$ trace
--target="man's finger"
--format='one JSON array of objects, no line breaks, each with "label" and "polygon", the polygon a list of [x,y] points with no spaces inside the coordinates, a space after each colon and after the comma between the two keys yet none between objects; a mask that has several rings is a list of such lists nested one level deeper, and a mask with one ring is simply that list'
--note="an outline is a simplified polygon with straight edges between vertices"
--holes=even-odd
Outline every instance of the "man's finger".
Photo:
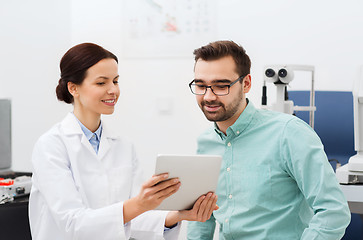
[{"label": "man's finger", "polygon": [[214,210],[214,206],[216,205],[217,199],[217,195],[213,194],[210,200],[210,204],[207,205],[206,214],[204,217],[207,218],[204,220],[208,220],[212,214]]}]

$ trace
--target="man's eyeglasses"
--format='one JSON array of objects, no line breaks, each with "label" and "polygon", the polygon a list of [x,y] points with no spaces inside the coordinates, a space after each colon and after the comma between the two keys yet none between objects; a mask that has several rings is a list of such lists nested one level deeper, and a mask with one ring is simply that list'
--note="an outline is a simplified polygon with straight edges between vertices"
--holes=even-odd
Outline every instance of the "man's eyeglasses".
[{"label": "man's eyeglasses", "polygon": [[196,83],[195,84],[195,80],[194,80],[188,84],[192,93],[196,95],[205,95],[208,88],[210,88],[213,93],[218,96],[222,96],[230,94],[229,93],[231,85],[232,86],[239,81],[245,77],[246,76],[241,76],[236,80],[234,81],[229,84],[219,84],[207,86],[202,84]]}]

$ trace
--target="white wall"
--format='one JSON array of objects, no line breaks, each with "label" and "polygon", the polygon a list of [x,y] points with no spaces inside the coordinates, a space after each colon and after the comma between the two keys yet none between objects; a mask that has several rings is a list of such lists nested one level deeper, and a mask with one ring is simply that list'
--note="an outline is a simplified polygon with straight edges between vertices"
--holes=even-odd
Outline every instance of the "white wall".
[{"label": "white wall", "polygon": [[[13,170],[31,171],[30,157],[33,145],[37,138],[55,123],[61,120],[71,106],[57,102],[54,91],[59,77],[59,59],[69,47],[82,42],[95,42],[118,55],[121,79],[120,83],[122,95],[114,115],[105,119],[113,124],[116,130],[134,140],[147,175],[152,174],[154,159],[157,153],[193,153],[195,149],[195,139],[202,129],[209,125],[195,104],[194,98],[187,88],[187,84],[193,77],[193,56],[189,58],[123,59],[122,44],[122,4],[120,0],[93,1],[87,0],[60,0],[56,1],[38,0],[29,1],[19,0],[17,1],[1,1],[0,14],[0,74],[0,98],[11,98],[13,103]],[[316,69],[316,89],[350,91],[358,66],[362,64],[363,42],[363,17],[361,13],[363,2],[358,0],[342,1],[315,1],[311,0],[299,1],[280,0],[272,1],[265,0],[257,1],[224,0],[217,3],[217,38],[209,41],[220,39],[231,39],[243,45],[252,59],[253,88],[248,96],[256,105],[260,104],[263,68],[267,64],[285,63],[314,65]],[[172,101],[172,109],[167,115],[158,110],[159,102],[165,100]],[[308,81],[296,79],[292,85],[293,89],[309,89]],[[268,92],[273,95],[274,89],[271,85]]]},{"label": "white wall", "polygon": [[63,117],[66,112],[63,105],[58,103],[55,98],[55,87],[59,78],[59,60],[66,49],[70,44],[70,1],[66,0],[53,1],[41,0],[20,0],[16,1],[0,1],[0,94],[0,98],[10,98],[12,102],[12,147],[13,169],[21,171],[31,171],[30,159],[34,143],[39,136]]}]

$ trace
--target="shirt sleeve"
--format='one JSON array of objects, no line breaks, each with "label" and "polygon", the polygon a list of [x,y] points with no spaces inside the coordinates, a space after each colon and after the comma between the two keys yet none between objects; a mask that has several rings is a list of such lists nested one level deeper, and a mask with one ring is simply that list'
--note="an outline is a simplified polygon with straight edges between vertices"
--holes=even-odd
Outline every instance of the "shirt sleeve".
[{"label": "shirt sleeve", "polygon": [[190,240],[209,240],[213,239],[216,223],[216,221],[213,215],[213,213],[209,220],[205,222],[198,222],[194,221],[192,222],[188,222],[187,233],[187,239]]},{"label": "shirt sleeve", "polygon": [[303,233],[301,239],[306,240],[331,239],[341,239],[350,221],[350,212],[345,198],[340,188],[334,172],[328,161],[321,142],[316,133],[305,123],[297,119],[292,119],[286,125],[280,145],[281,153],[281,158],[285,160],[286,170],[295,181],[310,207],[312,208],[314,214],[308,226]]},{"label": "shirt sleeve", "polygon": [[164,229],[164,239],[167,240],[173,240],[178,239],[178,235],[179,236],[182,224],[182,222],[178,222],[177,225],[171,228],[168,228]]}]

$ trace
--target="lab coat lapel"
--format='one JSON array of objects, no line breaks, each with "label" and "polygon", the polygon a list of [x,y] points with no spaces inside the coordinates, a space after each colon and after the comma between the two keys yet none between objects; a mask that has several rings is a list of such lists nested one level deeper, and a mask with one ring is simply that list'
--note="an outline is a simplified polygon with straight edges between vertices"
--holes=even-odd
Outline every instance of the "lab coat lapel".
[{"label": "lab coat lapel", "polygon": [[99,159],[102,159],[106,154],[109,151],[110,147],[110,139],[108,139],[105,135],[104,137],[104,133],[103,132],[101,136],[101,140],[100,142],[98,155]]},{"label": "lab coat lapel", "polygon": [[72,135],[74,134],[81,135],[81,144],[87,148],[91,153],[92,154],[96,155],[96,153],[92,147],[89,141],[83,132],[75,116],[71,113],[70,112],[62,122],[63,130],[63,131],[65,135]]},{"label": "lab coat lapel", "polygon": [[83,132],[82,133],[81,143],[91,152],[92,152],[92,154],[96,155],[96,153],[91,144]]},{"label": "lab coat lapel", "polygon": [[115,139],[120,138],[114,134],[107,128],[107,125],[104,121],[102,124],[102,131],[101,140],[100,142],[98,156],[100,160],[107,154],[111,147]]},{"label": "lab coat lapel", "polygon": [[113,143],[113,141],[119,138],[120,137],[116,135],[109,130],[106,123],[104,121],[102,124],[102,132],[101,137],[98,154],[97,155],[89,141],[83,132],[77,121],[76,117],[71,113],[70,112],[62,122],[63,126],[63,130],[66,135],[78,134],[82,134],[81,140],[81,144],[85,146],[89,151],[100,159],[100,160],[107,154],[111,147]]}]

